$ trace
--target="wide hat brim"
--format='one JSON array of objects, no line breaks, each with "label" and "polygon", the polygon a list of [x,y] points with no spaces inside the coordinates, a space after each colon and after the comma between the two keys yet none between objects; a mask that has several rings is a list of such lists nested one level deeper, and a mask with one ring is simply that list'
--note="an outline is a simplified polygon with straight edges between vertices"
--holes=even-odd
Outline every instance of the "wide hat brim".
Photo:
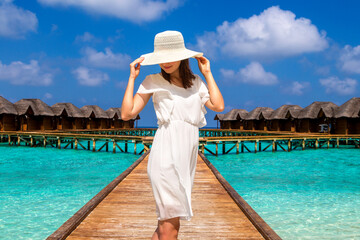
[{"label": "wide hat brim", "polygon": [[141,65],[152,65],[170,62],[173,62],[182,60],[190,58],[199,57],[203,56],[203,53],[190,50],[185,48],[186,49],[172,50],[166,51],[168,50],[159,51],[141,55],[141,57],[142,57],[146,58],[141,62]]}]

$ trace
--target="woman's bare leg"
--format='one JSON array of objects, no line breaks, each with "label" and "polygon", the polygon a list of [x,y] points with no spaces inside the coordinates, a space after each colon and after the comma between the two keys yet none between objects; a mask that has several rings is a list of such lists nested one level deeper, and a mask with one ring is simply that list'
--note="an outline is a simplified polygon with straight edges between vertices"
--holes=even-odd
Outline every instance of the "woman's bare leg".
[{"label": "woman's bare leg", "polygon": [[160,239],[159,232],[159,223],[158,221],[158,226],[154,233],[153,234],[152,238],[150,239],[153,240],[159,240]]},{"label": "woman's bare leg", "polygon": [[154,233],[152,237],[152,240],[175,240],[177,239],[180,226],[180,218],[178,217],[176,218],[169,219],[162,221],[158,221],[158,227]]}]

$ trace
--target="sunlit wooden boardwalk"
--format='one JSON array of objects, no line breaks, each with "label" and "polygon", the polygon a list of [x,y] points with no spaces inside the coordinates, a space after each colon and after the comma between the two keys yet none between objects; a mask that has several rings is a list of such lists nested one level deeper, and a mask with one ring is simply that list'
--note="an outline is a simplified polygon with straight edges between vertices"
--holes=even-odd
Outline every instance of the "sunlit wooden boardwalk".
[{"label": "sunlit wooden boardwalk", "polygon": [[[146,171],[148,155],[146,156],[134,169],[130,169],[124,179],[117,179],[120,181],[100,203],[96,203],[106,192],[100,193],[56,231],[48,239],[107,239],[150,239],[156,227],[157,223],[155,212],[155,205]],[[198,155],[196,174],[192,198],[194,216],[191,221],[182,221],[179,239],[280,239],[276,234],[252,209],[222,178],[207,160]]]}]

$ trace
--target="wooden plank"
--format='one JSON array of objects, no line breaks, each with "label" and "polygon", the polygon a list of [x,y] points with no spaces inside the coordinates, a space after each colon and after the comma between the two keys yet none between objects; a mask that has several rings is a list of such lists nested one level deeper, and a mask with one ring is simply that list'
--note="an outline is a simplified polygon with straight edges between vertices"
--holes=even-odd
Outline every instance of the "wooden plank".
[{"label": "wooden plank", "polygon": [[[148,157],[146,157],[131,173],[117,185],[77,227],[67,238],[70,240],[79,239],[150,239],[157,226],[157,221],[155,211],[155,205],[149,180],[147,174],[147,163]],[[192,204],[194,216],[190,221],[181,221],[179,239],[272,239],[281,239],[273,237],[276,236],[264,237],[258,230],[252,222],[228,193],[209,167],[199,155],[197,162],[196,173],[192,195]],[[249,207],[244,208],[249,212]],[[61,239],[59,238],[48,238],[51,239]]]}]

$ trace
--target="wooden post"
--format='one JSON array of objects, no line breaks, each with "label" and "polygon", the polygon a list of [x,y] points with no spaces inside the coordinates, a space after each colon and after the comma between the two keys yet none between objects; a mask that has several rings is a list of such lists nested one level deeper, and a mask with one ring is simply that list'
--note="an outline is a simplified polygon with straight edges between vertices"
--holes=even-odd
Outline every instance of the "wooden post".
[{"label": "wooden post", "polygon": [[113,153],[116,153],[116,143],[114,139],[112,139],[113,143]]},{"label": "wooden post", "polygon": [[75,150],[78,150],[78,141],[76,137],[75,140]]},{"label": "wooden post", "polygon": [[125,144],[125,152],[128,152],[128,141],[126,139]]},{"label": "wooden post", "polygon": [[319,139],[317,138],[315,141],[315,149],[318,149],[319,143],[318,144]]},{"label": "wooden post", "polygon": [[34,137],[30,136],[30,146],[33,147],[33,138]]},{"label": "wooden post", "polygon": [[239,154],[239,141],[237,141],[236,146],[236,154]]},{"label": "wooden post", "polygon": [[108,144],[109,142],[107,140],[106,145],[106,152],[108,152]]},{"label": "wooden post", "polygon": [[255,140],[255,149],[254,153],[257,153],[257,150],[258,140]]},{"label": "wooden post", "polygon": [[93,143],[93,147],[92,151],[95,152],[96,148],[96,142],[94,138],[92,139]]},{"label": "wooden post", "polygon": [[201,151],[204,155],[204,144],[202,144],[201,147]]},{"label": "wooden post", "polygon": [[44,147],[46,147],[46,137],[44,136],[42,137],[44,138],[43,143]]},{"label": "wooden post", "polygon": [[87,146],[87,150],[90,150],[90,140],[88,140]]},{"label": "wooden post", "polygon": [[58,143],[58,149],[61,149],[61,141],[59,137],[57,137]]},{"label": "wooden post", "polygon": [[258,146],[258,151],[261,152],[261,141],[259,141]]},{"label": "wooden post", "polygon": [[330,138],[328,138],[327,141],[327,147],[329,150],[330,142]]},{"label": "wooden post", "polygon": [[12,136],[8,135],[8,141],[9,147],[11,144],[11,137]]},{"label": "wooden post", "polygon": [[135,140],[134,143],[134,154],[136,155],[137,142]]},{"label": "wooden post", "polygon": [[218,142],[215,142],[216,146],[216,156],[218,156]]},{"label": "wooden post", "polygon": [[339,148],[339,138],[337,138],[336,147]]},{"label": "wooden post", "polygon": [[272,152],[275,152],[276,150],[276,140],[273,140],[272,143]]},{"label": "wooden post", "polygon": [[225,146],[226,142],[224,141],[222,141],[222,153],[224,156],[225,152]]},{"label": "wooden post", "polygon": [[290,152],[292,148],[292,139],[289,139],[288,142],[288,152]]},{"label": "wooden post", "polygon": [[20,143],[21,139],[19,135],[17,137],[17,145],[20,146]]},{"label": "wooden post", "polygon": [[302,141],[302,150],[305,150],[305,143],[306,139],[305,137]]},{"label": "wooden post", "polygon": [[245,143],[241,142],[241,153],[245,152],[244,151],[244,144]]}]

